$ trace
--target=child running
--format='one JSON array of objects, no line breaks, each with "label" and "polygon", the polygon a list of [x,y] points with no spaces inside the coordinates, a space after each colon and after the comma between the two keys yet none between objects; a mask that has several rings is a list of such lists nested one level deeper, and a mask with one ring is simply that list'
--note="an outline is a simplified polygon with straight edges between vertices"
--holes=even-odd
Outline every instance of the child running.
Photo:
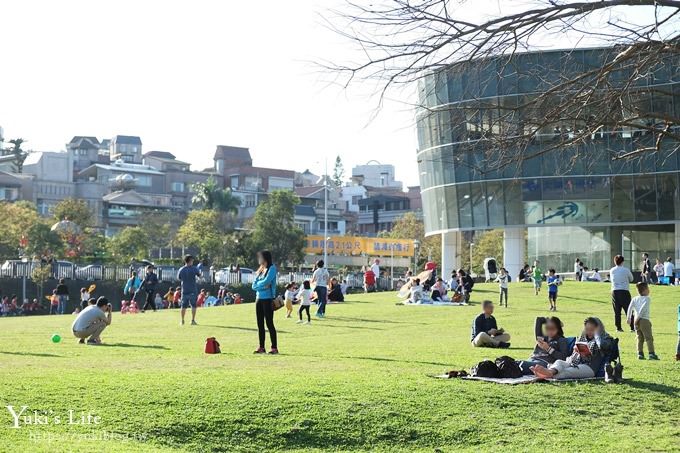
[{"label": "child running", "polygon": [[505,268],[501,268],[495,282],[499,283],[499,293],[500,291],[499,298],[500,298],[499,303],[500,306],[503,306],[503,301],[505,298],[505,306],[507,309],[508,303],[508,282],[509,278],[507,270]]},{"label": "child running", "polygon": [[650,315],[651,298],[649,297],[650,291],[647,283],[641,282],[636,284],[636,288],[639,295],[632,299],[628,309],[627,318],[629,323],[633,321],[637,337],[637,341],[638,359],[643,360],[645,359],[643,347],[646,341],[650,360],[659,360],[659,358],[655,353]]},{"label": "child running", "polygon": [[303,287],[297,294],[297,299],[300,303],[300,307],[298,312],[299,316],[299,320],[296,322],[299,324],[303,323],[302,315],[303,311],[306,312],[307,318],[306,324],[311,324],[310,308],[311,304],[311,298],[312,294],[311,285],[309,280],[305,280],[303,283]]},{"label": "child running", "polygon": [[542,284],[542,271],[539,265],[539,260],[535,260],[532,269],[532,278],[534,283],[535,295],[538,295],[540,292]]},{"label": "child running", "polygon": [[296,285],[293,281],[286,286],[286,290],[284,296],[285,304],[287,312],[286,317],[289,318],[292,316],[293,308],[293,302],[296,296]]},{"label": "child running", "polygon": [[557,311],[556,303],[558,294],[558,287],[560,284],[560,278],[556,274],[555,269],[549,269],[549,274],[547,278],[548,292],[548,297],[550,306],[549,311]]}]

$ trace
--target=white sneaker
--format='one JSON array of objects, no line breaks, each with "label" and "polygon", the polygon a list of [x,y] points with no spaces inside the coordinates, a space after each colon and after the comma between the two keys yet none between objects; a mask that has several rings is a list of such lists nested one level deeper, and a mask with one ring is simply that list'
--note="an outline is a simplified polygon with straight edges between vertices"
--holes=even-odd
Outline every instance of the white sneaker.
[{"label": "white sneaker", "polygon": [[299,320],[295,323],[297,324],[301,324],[304,322],[301,320]]},{"label": "white sneaker", "polygon": [[305,324],[307,325],[311,325],[311,321],[306,321]]}]

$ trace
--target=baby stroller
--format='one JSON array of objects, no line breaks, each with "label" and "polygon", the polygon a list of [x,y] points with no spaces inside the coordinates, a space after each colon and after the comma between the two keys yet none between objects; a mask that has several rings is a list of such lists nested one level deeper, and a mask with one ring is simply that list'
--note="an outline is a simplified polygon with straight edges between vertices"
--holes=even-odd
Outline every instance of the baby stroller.
[{"label": "baby stroller", "polygon": [[488,283],[496,279],[498,271],[496,259],[492,257],[487,257],[484,261],[483,266],[485,273],[485,282]]}]

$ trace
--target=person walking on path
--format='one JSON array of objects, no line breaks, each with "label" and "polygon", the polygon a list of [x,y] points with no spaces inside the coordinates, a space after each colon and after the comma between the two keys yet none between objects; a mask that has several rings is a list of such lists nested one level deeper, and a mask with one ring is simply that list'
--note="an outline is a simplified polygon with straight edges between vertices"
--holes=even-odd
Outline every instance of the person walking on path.
[{"label": "person walking on path", "polygon": [[300,303],[300,306],[298,312],[299,318],[300,319],[296,322],[300,324],[303,323],[303,312],[306,312],[307,319],[306,324],[311,324],[310,308],[311,304],[311,297],[312,293],[311,288],[311,284],[307,279],[303,283],[303,288],[298,292],[297,297]]},{"label": "person walking on path", "polygon": [[329,278],[330,277],[328,272],[324,267],[325,264],[323,260],[320,260],[316,263],[316,267],[312,277],[312,284],[315,285],[315,291],[316,293],[318,306],[316,316],[320,318],[325,318],[325,311],[327,303],[327,289]]},{"label": "person walking on path", "polygon": [[69,298],[69,291],[64,279],[62,277],[56,287],[56,293],[58,301],[57,313],[63,315],[65,311],[66,305]]},{"label": "person walking on path", "polygon": [[194,264],[194,257],[188,254],[184,259],[184,266],[182,266],[178,272],[177,278],[181,283],[181,292],[180,301],[181,312],[180,310],[181,318],[180,325],[185,325],[185,316],[187,308],[191,308],[192,314],[192,318],[191,325],[197,325],[196,321],[197,301],[198,291],[197,278],[201,277],[201,272]]},{"label": "person walking on path", "polygon": [[542,286],[543,274],[541,269],[539,266],[539,260],[535,260],[531,272],[532,278],[534,285],[535,295],[539,295]]},{"label": "person walking on path", "polygon": [[[631,272],[627,267],[623,266],[624,261],[624,257],[620,255],[616,255],[614,259],[615,265],[610,271],[612,303],[614,314],[614,318],[617,331],[623,332],[621,324],[621,310],[625,314],[627,314],[631,300],[631,295],[629,289],[629,285],[633,282],[634,278]],[[632,321],[630,327],[631,332],[634,331]]]},{"label": "person walking on path", "polygon": [[273,262],[271,251],[265,250],[257,253],[257,258],[259,266],[252,284],[252,288],[256,293],[256,316],[258,329],[259,345],[258,349],[253,352],[256,354],[262,354],[266,353],[265,347],[265,339],[266,335],[265,326],[269,332],[271,341],[271,347],[270,354],[278,354],[277,333],[275,328],[273,319],[274,315],[273,300],[276,294],[277,273],[277,269]]},{"label": "person walking on path", "polygon": [[149,265],[146,269],[146,274],[142,283],[142,288],[146,294],[146,298],[144,306],[143,306],[141,311],[143,314],[149,305],[155,313],[156,310],[155,303],[155,298],[156,288],[159,282],[158,277],[153,266]]},{"label": "person walking on path", "polygon": [[652,268],[651,261],[647,253],[643,253],[642,257],[643,259],[641,267],[642,268],[641,275],[641,281],[645,283],[652,283]]}]

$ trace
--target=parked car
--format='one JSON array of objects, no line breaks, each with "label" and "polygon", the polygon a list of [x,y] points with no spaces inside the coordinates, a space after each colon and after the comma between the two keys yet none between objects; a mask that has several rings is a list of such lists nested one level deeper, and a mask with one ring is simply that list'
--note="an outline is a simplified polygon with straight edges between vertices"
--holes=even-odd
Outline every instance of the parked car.
[{"label": "parked car", "polygon": [[104,272],[104,266],[97,264],[92,264],[82,267],[78,267],[75,272],[75,278],[81,280],[103,280]]},{"label": "parked car", "polygon": [[[238,276],[236,272],[232,272],[229,268],[222,268],[215,272],[215,283],[221,284],[225,284],[234,283],[238,282]],[[240,268],[240,270],[242,281],[244,275],[248,275],[250,277],[254,272],[251,268]],[[248,282],[253,279],[247,278]]]}]

